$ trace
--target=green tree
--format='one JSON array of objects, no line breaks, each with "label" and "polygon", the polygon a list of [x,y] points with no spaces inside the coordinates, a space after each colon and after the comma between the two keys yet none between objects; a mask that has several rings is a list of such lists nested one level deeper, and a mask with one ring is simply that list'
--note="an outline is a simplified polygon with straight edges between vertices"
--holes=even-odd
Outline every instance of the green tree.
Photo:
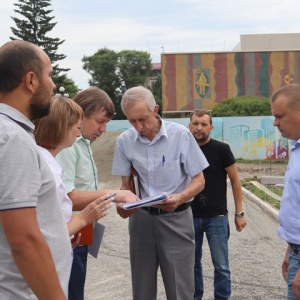
[{"label": "green tree", "polygon": [[162,77],[160,73],[158,76],[157,74],[156,81],[153,83],[152,84],[151,89],[156,101],[156,102],[159,106],[159,115],[162,116],[163,107],[162,106]]},{"label": "green tree", "polygon": [[66,90],[65,91],[64,93],[67,93],[69,96],[69,98],[73,99],[75,96],[80,90],[73,80],[69,78],[66,76],[60,76],[56,78],[55,75],[53,79],[56,85],[56,90],[54,91],[55,95],[56,93],[60,93],[59,88],[62,87]]},{"label": "green tree", "polygon": [[242,97],[231,98],[223,101],[216,106],[212,109],[212,113],[213,117],[241,116],[267,116],[271,114],[270,105],[270,100],[267,98],[259,98],[251,96],[240,96]]},{"label": "green tree", "polygon": [[59,74],[62,72],[66,72],[70,70],[66,68],[60,68],[57,62],[66,58],[66,55],[57,53],[58,47],[66,41],[58,38],[52,38],[47,35],[55,26],[57,23],[51,21],[55,18],[49,15],[53,11],[47,8],[51,5],[49,0],[18,0],[18,3],[13,4],[18,8],[14,10],[16,13],[21,15],[22,18],[12,17],[16,25],[16,28],[10,27],[14,36],[10,37],[11,40],[19,39],[31,42],[42,48],[48,55],[52,63],[53,67],[54,81],[62,81],[65,79],[64,74]]},{"label": "green tree", "polygon": [[91,86],[96,86],[106,91],[114,103],[115,104],[116,116],[117,119],[124,119],[125,117],[122,111],[120,106],[121,94],[120,85],[121,87],[121,81],[116,71],[118,68],[118,54],[114,51],[107,48],[101,48],[96,53],[91,56],[84,56],[82,60],[83,64],[83,69],[91,75],[91,79],[88,81]]},{"label": "green tree", "polygon": [[131,50],[125,50],[117,52],[107,48],[100,49],[94,54],[90,56],[84,56],[82,60],[83,62],[83,69],[89,73],[92,77],[89,81],[90,85],[96,86],[106,91],[114,103],[115,105],[116,115],[115,119],[124,119],[126,118],[123,113],[120,106],[121,97],[125,90],[131,87],[145,84],[147,75],[150,73],[151,67],[151,60],[150,56],[147,52]]},{"label": "green tree", "polygon": [[121,92],[124,93],[128,89],[135,86],[141,85],[145,85],[146,81],[146,78],[150,72],[152,67],[151,58],[149,53],[143,51],[129,50],[123,50],[118,53],[118,67],[117,72],[121,80]]}]

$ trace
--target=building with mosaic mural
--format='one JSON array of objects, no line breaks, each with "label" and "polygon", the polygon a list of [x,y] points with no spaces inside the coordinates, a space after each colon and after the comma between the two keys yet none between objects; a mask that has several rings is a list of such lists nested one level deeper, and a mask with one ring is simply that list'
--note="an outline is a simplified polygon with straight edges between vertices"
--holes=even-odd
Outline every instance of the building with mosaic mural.
[{"label": "building with mosaic mural", "polygon": [[163,109],[164,113],[191,111],[197,108],[211,109],[225,99],[246,95],[250,95],[258,97],[270,97],[274,91],[287,84],[300,82],[300,34],[266,34],[264,35],[241,35],[241,40],[234,51],[228,52],[170,53],[162,53],[161,58],[162,90]]}]

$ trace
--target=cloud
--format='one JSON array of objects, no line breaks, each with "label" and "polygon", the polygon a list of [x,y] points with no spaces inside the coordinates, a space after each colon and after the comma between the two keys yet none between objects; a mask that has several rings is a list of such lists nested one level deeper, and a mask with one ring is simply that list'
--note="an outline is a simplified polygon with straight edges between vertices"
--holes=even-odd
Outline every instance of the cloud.
[{"label": "cloud", "polygon": [[65,68],[69,68],[71,69],[68,74],[68,77],[72,78],[75,82],[76,86],[77,84],[79,88],[83,89],[88,87],[88,79],[90,79],[91,78],[89,74],[82,68],[82,63],[80,60],[76,59],[69,59],[61,61],[60,66],[60,67]]},{"label": "cloud", "polygon": [[[59,47],[58,52],[67,55],[67,59],[61,62],[61,66],[66,66],[72,68],[70,75],[80,87],[87,87],[88,74],[82,70],[82,59],[84,55],[92,55],[99,49],[105,47],[118,51],[126,49],[148,51],[154,62],[160,62],[161,51],[170,52],[188,52],[231,51],[238,44],[240,34],[300,32],[300,23],[298,15],[300,8],[300,1],[294,0],[242,0],[233,0],[229,1],[219,0],[202,1],[196,0],[171,0],[144,2],[112,0],[73,0],[71,4],[67,1],[51,0],[52,15],[57,24],[49,36],[65,39],[65,43]],[[13,3],[17,0],[6,0],[1,6],[0,17],[1,21],[0,34],[0,40],[1,44],[7,41],[11,35],[10,26],[15,26],[10,16],[15,15]]]},{"label": "cloud", "polygon": [[[129,20],[123,19],[125,20],[111,20],[101,21],[94,23],[90,23],[78,24],[74,23],[64,24],[58,24],[56,27],[56,31],[62,36],[67,36],[70,43],[78,43],[105,42],[103,43],[118,42],[120,43],[125,42],[129,42],[137,39],[143,34],[145,25],[144,27],[142,24],[137,24]],[[72,33],[69,32],[71,28]]]}]

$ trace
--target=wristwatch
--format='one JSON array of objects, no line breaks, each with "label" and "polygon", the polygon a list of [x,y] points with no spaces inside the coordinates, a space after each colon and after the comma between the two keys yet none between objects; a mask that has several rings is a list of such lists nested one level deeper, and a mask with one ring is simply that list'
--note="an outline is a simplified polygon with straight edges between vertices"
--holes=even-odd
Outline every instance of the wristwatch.
[{"label": "wristwatch", "polygon": [[244,212],[242,211],[239,213],[235,213],[235,217],[240,217],[240,218],[244,217]]}]

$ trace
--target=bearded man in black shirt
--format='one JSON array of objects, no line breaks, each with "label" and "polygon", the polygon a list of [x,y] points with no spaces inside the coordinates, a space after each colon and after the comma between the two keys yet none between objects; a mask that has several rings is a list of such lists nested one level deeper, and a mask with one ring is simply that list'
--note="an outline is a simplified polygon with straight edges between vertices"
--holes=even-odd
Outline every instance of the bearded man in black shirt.
[{"label": "bearded man in black shirt", "polygon": [[189,128],[209,163],[209,167],[203,170],[205,181],[205,187],[199,194],[195,196],[191,206],[194,218],[195,240],[195,289],[194,300],[202,299],[204,291],[203,284],[202,266],[201,264],[203,237],[205,232],[208,243],[214,268],[214,300],[229,299],[231,294],[231,283],[228,256],[228,241],[230,233],[228,220],[227,199],[227,174],[231,182],[235,205],[235,223],[237,231],[241,231],[246,226],[246,222],[242,208],[242,190],[235,159],[229,146],[226,144],[210,138],[209,134],[213,131],[212,117],[209,111],[203,109],[197,110],[191,113]]}]

